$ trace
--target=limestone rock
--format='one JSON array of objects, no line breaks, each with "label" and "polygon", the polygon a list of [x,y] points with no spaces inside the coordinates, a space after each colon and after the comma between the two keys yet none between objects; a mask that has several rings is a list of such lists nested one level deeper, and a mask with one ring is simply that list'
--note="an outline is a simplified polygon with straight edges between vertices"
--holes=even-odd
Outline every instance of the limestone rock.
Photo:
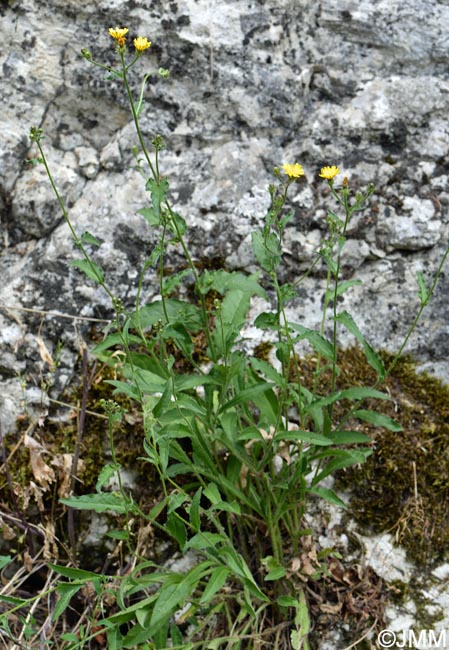
[{"label": "limestone rock", "polygon": [[[189,241],[194,257],[225,258],[230,268],[255,269],[250,243],[251,231],[260,227],[269,204],[268,188],[274,166],[296,161],[303,164],[307,177],[290,189],[290,204],[296,213],[285,234],[282,279],[296,282],[326,235],[326,212],[337,207],[317,172],[323,164],[338,164],[355,191],[373,182],[377,188],[366,211],[353,219],[342,263],[346,279],[361,278],[365,284],[342,296],[342,305],[352,313],[373,346],[397,348],[418,307],[416,273],[421,270],[429,283],[448,239],[449,171],[449,86],[446,75],[449,52],[444,26],[449,19],[447,2],[384,0],[378,2],[343,0],[315,3],[304,0],[186,1],[182,4],[128,0],[81,2],[74,0],[27,0],[3,4],[0,10],[5,37],[1,54],[4,138],[0,142],[1,273],[0,305],[101,318],[111,315],[108,297],[68,263],[77,257],[59,207],[41,166],[30,166],[25,161],[37,155],[27,136],[33,124],[44,129],[44,144],[58,187],[79,235],[87,229],[103,243],[93,257],[104,269],[109,283],[126,304],[133,305],[139,268],[158,236],[136,212],[150,201],[132,149],[138,144],[122,83],[80,57],[80,48],[88,48],[95,59],[110,67],[118,61],[108,27],[127,24],[131,36],[147,34],[153,45],[128,73],[134,98],[140,96],[142,75],[152,73],[143,92],[142,135],[148,143],[159,132],[167,143],[160,157],[161,172],[169,179],[172,204],[189,222]],[[449,372],[445,277],[409,349],[441,373]],[[19,360],[11,342],[16,326],[12,313],[4,309],[5,382],[14,367],[31,371],[39,356],[33,337],[39,326],[39,316],[24,312],[19,315],[28,337]],[[298,297],[289,307],[292,318],[312,327],[320,323],[324,283],[322,266],[299,284]],[[68,352],[59,376],[67,378],[79,347],[73,331],[86,331],[78,321],[45,318],[46,341],[64,340]],[[158,291],[150,274],[143,286],[143,300],[150,300]],[[180,250],[171,250],[171,266],[183,264]],[[159,65],[171,70],[168,81],[155,74]]]}]

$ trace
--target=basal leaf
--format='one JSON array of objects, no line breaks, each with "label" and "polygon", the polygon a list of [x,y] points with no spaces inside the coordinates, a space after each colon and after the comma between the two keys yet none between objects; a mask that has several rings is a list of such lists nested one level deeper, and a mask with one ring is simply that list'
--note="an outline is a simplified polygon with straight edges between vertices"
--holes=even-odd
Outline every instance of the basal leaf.
[{"label": "basal leaf", "polygon": [[57,586],[57,592],[59,595],[59,599],[54,608],[52,616],[52,620],[53,622],[57,620],[65,610],[69,604],[73,596],[84,586],[84,582],[74,583],[62,583],[60,582]]},{"label": "basal leaf", "polygon": [[333,431],[328,434],[328,438],[332,440],[334,444],[350,444],[367,443],[371,442],[371,438],[364,433],[357,431],[344,431]]},{"label": "basal leaf", "polygon": [[308,340],[314,349],[321,355],[328,360],[332,362],[334,358],[334,351],[331,342],[326,339],[317,332],[296,323],[289,323],[289,327],[293,329],[299,333],[299,338]]},{"label": "basal leaf", "polygon": [[351,332],[356,339],[363,347],[368,364],[375,370],[379,378],[382,379],[385,377],[385,368],[382,360],[365,339],[351,315],[348,312],[344,311],[337,315],[337,321],[344,325],[349,332]]},{"label": "basal leaf", "polygon": [[320,446],[328,446],[333,444],[333,441],[326,436],[318,433],[308,431],[296,430],[291,431],[279,431],[274,437],[274,441],[278,442],[285,441],[301,441],[310,444]]},{"label": "basal leaf", "polygon": [[388,416],[374,411],[361,409],[354,412],[353,415],[358,418],[364,421],[372,424],[376,426],[382,427],[394,432],[399,432],[403,431],[403,427]]},{"label": "basal leaf", "polygon": [[122,495],[118,495],[113,493],[102,493],[100,494],[89,494],[76,497],[62,498],[59,501],[65,505],[80,510],[91,510],[97,512],[104,512],[113,511],[117,513],[124,513],[128,511],[135,511],[136,509],[131,500],[125,499]]},{"label": "basal leaf", "polygon": [[214,596],[223,586],[231,573],[230,569],[227,567],[221,566],[214,569],[210,576],[209,580],[203,593],[200,600],[200,604],[205,604],[211,601]]},{"label": "basal leaf", "polygon": [[331,489],[317,486],[316,487],[308,488],[305,491],[316,495],[332,504],[347,510],[347,506],[343,500]]},{"label": "basal leaf", "polygon": [[74,580],[81,580],[88,581],[99,578],[99,574],[81,569],[48,563],[48,566],[54,571],[60,575],[67,578]]}]

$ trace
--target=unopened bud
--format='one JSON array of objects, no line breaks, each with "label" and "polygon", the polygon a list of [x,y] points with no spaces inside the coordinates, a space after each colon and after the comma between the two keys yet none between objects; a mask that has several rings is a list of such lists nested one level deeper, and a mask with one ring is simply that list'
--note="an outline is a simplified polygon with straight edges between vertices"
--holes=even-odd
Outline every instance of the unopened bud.
[{"label": "unopened bud", "polygon": [[90,51],[88,49],[84,48],[81,51],[81,53],[82,57],[89,61],[92,61],[92,55]]},{"label": "unopened bud", "polygon": [[161,66],[158,70],[158,75],[162,78],[167,78],[170,76],[170,72],[169,70],[162,67]]}]

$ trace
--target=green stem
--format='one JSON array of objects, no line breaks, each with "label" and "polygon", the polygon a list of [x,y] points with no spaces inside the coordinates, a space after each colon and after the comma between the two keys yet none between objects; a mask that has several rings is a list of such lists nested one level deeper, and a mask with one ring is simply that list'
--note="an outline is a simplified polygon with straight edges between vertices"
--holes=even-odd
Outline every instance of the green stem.
[{"label": "green stem", "polygon": [[127,70],[124,59],[124,54],[120,51],[120,55],[122,63],[123,75],[123,79],[129,102],[130,105],[137,134],[142,151],[145,157],[154,179],[158,182],[158,176],[149,156],[141,131],[139,123],[138,115],[135,107],[127,77]]},{"label": "green stem", "polygon": [[386,371],[385,377],[391,374],[408,342],[416,328],[424,310],[427,306],[434,293],[443,268],[449,253],[449,246],[448,246],[441,260],[437,270],[432,284],[425,300],[422,300],[420,308],[403,342],[394,358]]}]

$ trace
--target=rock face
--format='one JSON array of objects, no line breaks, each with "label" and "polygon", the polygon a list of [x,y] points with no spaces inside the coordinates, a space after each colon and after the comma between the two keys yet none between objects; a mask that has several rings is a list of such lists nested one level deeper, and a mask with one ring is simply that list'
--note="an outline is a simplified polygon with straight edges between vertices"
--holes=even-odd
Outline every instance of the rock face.
[{"label": "rock face", "polygon": [[[69,263],[76,255],[59,207],[42,167],[25,162],[36,155],[27,136],[32,124],[45,129],[45,149],[58,186],[79,234],[87,229],[103,242],[96,254],[118,296],[132,305],[141,263],[156,237],[136,211],[148,201],[131,152],[137,142],[122,86],[79,56],[83,46],[108,66],[117,56],[107,28],[117,25],[130,27],[130,36],[147,35],[153,44],[129,74],[136,95],[143,75],[162,66],[172,71],[169,81],[152,75],[146,90],[141,130],[147,140],[160,132],[168,143],[161,155],[161,168],[170,181],[172,202],[189,223],[191,247],[196,257],[224,257],[230,267],[252,269],[254,264],[249,243],[251,230],[261,223],[270,199],[266,189],[276,164],[300,161],[307,173],[290,196],[296,214],[285,235],[285,277],[295,281],[306,268],[325,233],[325,209],[335,208],[326,183],[316,177],[321,165],[338,164],[356,191],[371,182],[377,187],[366,212],[354,222],[346,248],[345,277],[359,277],[365,283],[344,296],[344,304],[374,346],[397,349],[418,308],[416,273],[421,270],[429,283],[448,241],[449,163],[449,79],[448,2],[431,0],[328,1],[290,0],[185,0],[181,3],[156,0],[10,0],[0,6],[3,35],[2,62],[2,118],[0,204],[2,228],[0,262],[1,417],[4,431],[14,428],[14,394],[20,403],[18,372],[34,392],[48,369],[37,334],[53,356],[59,339],[64,347],[53,387],[56,394],[70,377],[77,351],[74,341],[86,331],[82,321],[53,315],[102,318],[110,316],[109,300]],[[442,275],[438,291],[408,349],[442,376],[448,375],[448,273]],[[320,273],[307,277],[290,308],[297,320],[311,327],[319,323],[323,281]],[[158,293],[152,277],[144,286],[145,300]],[[19,311],[17,307],[49,313]]]}]

